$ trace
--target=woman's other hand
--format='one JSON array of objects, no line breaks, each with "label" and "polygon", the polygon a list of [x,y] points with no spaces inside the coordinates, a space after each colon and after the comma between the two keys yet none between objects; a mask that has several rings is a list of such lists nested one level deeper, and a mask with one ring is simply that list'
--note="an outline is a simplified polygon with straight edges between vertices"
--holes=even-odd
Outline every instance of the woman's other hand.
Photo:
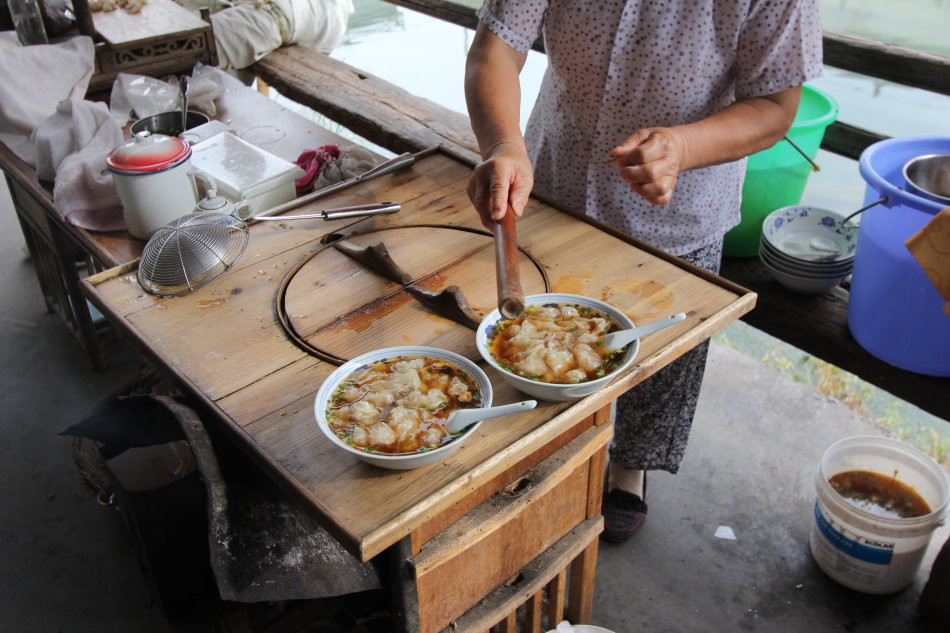
[{"label": "woman's other hand", "polygon": [[491,230],[494,221],[499,221],[505,216],[510,205],[516,216],[521,217],[533,186],[533,170],[523,146],[519,147],[514,144],[504,144],[491,151],[484,161],[475,167],[468,184],[468,195],[478,213],[484,226]]},{"label": "woman's other hand", "polygon": [[670,203],[680,172],[737,160],[768,148],[779,142],[793,123],[801,95],[800,85],[773,94],[739,100],[710,116],[695,122],[673,127],[646,128],[638,130],[610,152],[620,171],[620,176],[629,183],[631,189],[653,205]]},{"label": "woman's other hand", "polygon": [[660,205],[669,203],[675,189],[677,178],[685,163],[686,141],[682,133],[675,128],[644,128],[636,131],[620,145],[610,151],[620,170],[620,177],[628,182],[631,189],[651,204]]}]

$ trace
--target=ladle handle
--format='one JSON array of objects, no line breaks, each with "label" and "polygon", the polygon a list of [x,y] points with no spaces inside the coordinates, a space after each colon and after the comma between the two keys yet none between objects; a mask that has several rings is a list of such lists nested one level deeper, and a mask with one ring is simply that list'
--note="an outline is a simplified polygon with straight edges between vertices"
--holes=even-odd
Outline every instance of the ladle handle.
[{"label": "ladle handle", "polygon": [[384,202],[327,209],[317,213],[286,216],[253,216],[248,220],[271,221],[277,221],[307,219],[319,219],[330,220],[396,213],[401,209],[401,204],[394,202]]},{"label": "ladle handle", "polygon": [[479,421],[530,410],[536,408],[537,400],[526,400],[509,404],[483,408],[460,409],[452,413],[446,423],[446,430],[453,434],[460,432],[472,424]]},{"label": "ladle handle", "polygon": [[638,327],[609,334],[605,336],[605,347],[608,349],[619,349],[636,340],[682,321],[686,319],[686,314],[681,312]]},{"label": "ladle handle", "polygon": [[494,223],[495,242],[496,276],[499,312],[505,318],[511,319],[520,316],[524,309],[524,297],[520,282],[519,267],[519,256],[517,243],[516,218],[514,211],[509,204],[505,217]]}]

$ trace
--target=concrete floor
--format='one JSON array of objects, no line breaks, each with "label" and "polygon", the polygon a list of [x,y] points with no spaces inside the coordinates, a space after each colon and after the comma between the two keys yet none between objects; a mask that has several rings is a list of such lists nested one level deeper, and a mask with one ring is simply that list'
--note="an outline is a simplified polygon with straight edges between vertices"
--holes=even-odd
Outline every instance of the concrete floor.
[{"label": "concrete floor", "polygon": [[[642,532],[626,545],[601,545],[593,623],[617,632],[806,631],[810,633],[948,631],[950,627],[928,626],[918,615],[919,596],[936,552],[950,532],[946,526],[937,532],[913,586],[887,598],[861,595],[841,587],[819,572],[806,547],[814,498],[813,471],[824,449],[838,438],[879,432],[870,421],[783,374],[721,344],[714,344],[689,450],[680,474],[653,473],[649,477],[650,516]],[[70,440],[57,434],[83,417],[136,374],[136,364],[127,349],[110,350],[107,371],[91,373],[85,355],[56,315],[47,314],[12,211],[0,205],[0,359],[2,427],[0,478],[4,483],[4,508],[0,514],[0,630],[22,633],[151,633],[211,631],[223,605],[211,602],[172,622],[164,618],[139,569],[132,541],[117,511],[98,504],[84,489],[72,460]],[[736,540],[716,538],[719,526],[731,527]]]}]

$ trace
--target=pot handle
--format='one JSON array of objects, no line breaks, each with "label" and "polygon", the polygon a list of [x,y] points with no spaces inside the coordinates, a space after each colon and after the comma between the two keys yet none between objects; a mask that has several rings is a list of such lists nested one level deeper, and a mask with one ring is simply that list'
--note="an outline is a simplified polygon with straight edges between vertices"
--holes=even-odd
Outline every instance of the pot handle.
[{"label": "pot handle", "polygon": [[205,196],[212,198],[216,197],[217,193],[217,185],[215,180],[211,175],[204,171],[199,169],[192,169],[187,172],[187,175],[191,177],[194,184],[194,188],[196,195],[196,202],[201,200],[203,196],[199,192],[198,179],[203,180],[208,186],[205,192]]}]

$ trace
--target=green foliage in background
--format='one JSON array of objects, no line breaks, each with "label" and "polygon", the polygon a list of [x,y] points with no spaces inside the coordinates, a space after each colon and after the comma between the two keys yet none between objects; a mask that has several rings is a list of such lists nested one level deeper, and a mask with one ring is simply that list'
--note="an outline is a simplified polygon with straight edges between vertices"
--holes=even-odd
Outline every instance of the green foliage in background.
[{"label": "green foliage in background", "polygon": [[881,390],[853,375],[751,327],[740,321],[732,324],[714,335],[713,339],[779,370],[794,380],[811,385],[821,393],[842,403],[857,414],[867,417],[889,434],[927,453],[945,467],[950,468],[950,423],[939,419]]}]

